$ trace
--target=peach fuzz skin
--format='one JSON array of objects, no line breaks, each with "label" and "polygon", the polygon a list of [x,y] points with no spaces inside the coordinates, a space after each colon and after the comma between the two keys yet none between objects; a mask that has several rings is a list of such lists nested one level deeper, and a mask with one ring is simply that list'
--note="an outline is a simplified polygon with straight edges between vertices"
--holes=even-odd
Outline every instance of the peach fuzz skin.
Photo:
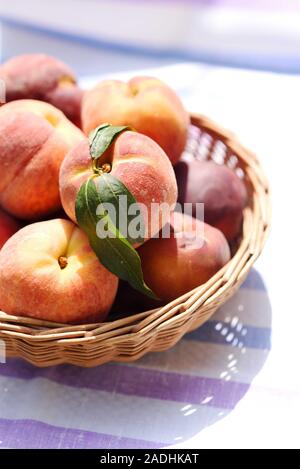
[{"label": "peach fuzz skin", "polygon": [[[220,231],[201,221],[180,213],[174,212],[171,218],[171,238],[153,238],[138,249],[142,262],[144,277],[147,284],[163,302],[171,301],[206,282],[230,260],[230,249],[224,236]],[[201,236],[189,238],[195,232],[197,225]]]},{"label": "peach fuzz skin", "polygon": [[0,66],[0,79],[4,81],[6,86],[6,101],[8,102],[20,99],[36,99],[48,102],[63,111],[66,116],[74,123],[79,126],[81,125],[81,104],[83,92],[76,84],[76,78],[72,70],[65,64],[61,61],[51,56],[44,54],[25,54],[12,58]]},{"label": "peach fuzz skin", "polygon": [[150,77],[135,77],[127,83],[114,80],[109,80],[101,82],[95,87],[85,93],[82,104],[82,121],[83,129],[86,134],[102,123],[109,123],[113,125],[128,125],[138,132],[147,135],[159,144],[169,157],[173,165],[178,161],[185,147],[190,119],[179,98],[172,89],[158,79]]},{"label": "peach fuzz skin", "polygon": [[0,164],[1,168],[0,177],[0,203],[7,212],[21,219],[34,220],[48,215],[58,210],[61,206],[58,183],[60,166],[64,158],[70,149],[80,141],[84,139],[83,133],[65,117],[63,113],[50,104],[33,100],[17,100],[0,107]]},{"label": "peach fuzz skin", "polygon": [[80,323],[91,320],[102,321],[106,318],[116,295],[118,284],[118,278],[106,270],[100,263],[89,245],[89,241],[83,232],[70,221],[59,219],[29,225],[17,232],[5,245],[0,252],[0,309],[9,314],[27,316],[62,323]]},{"label": "peach fuzz skin", "polygon": [[195,213],[195,203],[204,203],[204,217],[206,222],[222,231],[228,241],[232,241],[240,234],[242,225],[243,215],[243,210],[247,203],[247,193],[246,188],[243,182],[236,174],[233,170],[224,165],[219,165],[211,161],[204,161],[194,160],[189,162],[181,161],[177,165],[175,170],[179,189],[179,196],[178,200],[182,204],[191,202]]},{"label": "peach fuzz skin", "polygon": [[[124,131],[115,141],[106,153],[104,162],[110,162],[112,166],[111,174],[122,182],[132,194],[138,203],[144,204],[148,211],[149,216],[148,221],[145,217],[146,237],[151,237],[159,231],[162,226],[161,216],[159,226],[156,225],[150,228],[151,220],[151,203],[165,203],[173,210],[177,200],[177,185],[173,167],[163,150],[152,140],[146,136],[132,131]],[[60,175],[60,186],[61,198],[64,209],[69,217],[76,223],[75,206],[76,197],[81,186],[93,173],[88,140],[86,139],[69,152],[62,165]]]},{"label": "peach fuzz skin", "polygon": [[0,251],[2,247],[6,242],[14,233],[18,231],[20,227],[18,222],[10,216],[7,214],[0,208]]}]

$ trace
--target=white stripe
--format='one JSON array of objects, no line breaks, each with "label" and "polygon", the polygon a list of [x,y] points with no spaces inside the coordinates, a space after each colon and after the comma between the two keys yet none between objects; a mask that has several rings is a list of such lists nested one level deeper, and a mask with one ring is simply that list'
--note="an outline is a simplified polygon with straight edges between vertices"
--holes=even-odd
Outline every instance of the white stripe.
[{"label": "white stripe", "polygon": [[212,318],[214,320],[230,322],[235,318],[238,318],[239,322],[243,324],[255,327],[270,328],[272,323],[272,314],[270,301],[268,295],[265,291],[257,290],[246,288],[242,288],[226,303],[220,308]]},{"label": "white stripe", "polygon": [[0,377],[0,388],[2,392],[0,404],[0,417],[8,419],[35,419],[51,425],[109,434],[116,436],[162,442],[173,444],[191,437],[207,426],[212,424],[229,413],[225,410],[206,406],[198,406],[160,400],[126,396],[83,388],[81,389],[58,384],[42,378],[27,381],[15,378]]},{"label": "white stripe", "polygon": [[245,383],[251,383],[253,379],[259,372],[262,368],[268,356],[269,351],[245,348],[237,348],[214,344],[182,340],[174,347],[162,353],[151,353],[136,362],[133,366],[169,372],[173,372],[190,375],[234,381]]}]

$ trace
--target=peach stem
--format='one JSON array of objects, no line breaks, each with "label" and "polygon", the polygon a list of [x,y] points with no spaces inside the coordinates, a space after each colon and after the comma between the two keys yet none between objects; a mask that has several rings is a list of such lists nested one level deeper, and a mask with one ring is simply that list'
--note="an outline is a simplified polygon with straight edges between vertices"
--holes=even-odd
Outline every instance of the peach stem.
[{"label": "peach stem", "polygon": [[94,173],[100,176],[102,174],[106,173],[106,174],[111,172],[112,169],[112,165],[109,163],[105,163],[99,167],[97,166],[97,162],[95,163],[94,161],[93,165],[93,169]]},{"label": "peach stem", "polygon": [[59,265],[62,270],[66,268],[68,264],[68,260],[67,257],[63,256],[60,256],[58,259],[58,261]]}]

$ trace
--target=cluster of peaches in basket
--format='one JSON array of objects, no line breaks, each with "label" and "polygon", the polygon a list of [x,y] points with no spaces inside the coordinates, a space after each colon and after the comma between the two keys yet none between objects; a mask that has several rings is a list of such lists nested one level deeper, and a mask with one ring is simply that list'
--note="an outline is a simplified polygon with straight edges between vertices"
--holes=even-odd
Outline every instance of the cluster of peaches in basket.
[{"label": "cluster of peaches in basket", "polygon": [[[41,54],[14,57],[0,67],[0,78],[6,89],[6,102],[0,109],[0,310],[8,314],[26,316],[61,323],[78,323],[105,320],[115,303],[116,296],[123,301],[134,292],[144,307],[168,302],[204,283],[230,260],[230,247],[240,234],[247,193],[244,183],[234,170],[211,161],[181,158],[185,148],[190,124],[190,117],[177,95],[164,82],[152,77],[134,77],[128,83],[114,80],[102,81],[90,90],[81,90],[72,71],[60,60]],[[185,203],[193,204],[191,215],[179,211]],[[204,223],[195,207],[204,206]],[[119,217],[113,218],[106,206],[112,206]],[[129,212],[134,204],[137,213]],[[166,230],[167,236],[160,235]]]}]

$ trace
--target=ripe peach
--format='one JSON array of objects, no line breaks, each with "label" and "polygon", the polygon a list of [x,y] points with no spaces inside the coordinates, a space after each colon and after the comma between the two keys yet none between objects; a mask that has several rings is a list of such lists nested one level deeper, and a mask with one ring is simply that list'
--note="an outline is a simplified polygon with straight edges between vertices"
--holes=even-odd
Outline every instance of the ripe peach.
[{"label": "ripe peach", "polygon": [[[143,211],[146,230],[146,237],[151,237],[161,229],[163,221],[160,216],[157,225],[151,215],[151,203],[166,204],[172,210],[175,206],[177,198],[177,186],[173,167],[163,150],[153,140],[146,136],[132,131],[125,131],[117,137],[115,141],[105,153],[105,163],[110,163],[112,168],[111,174],[122,182],[132,194],[138,203],[143,205],[146,210]],[[93,173],[88,138],[71,150],[62,164],[60,175],[60,190],[63,207],[69,217],[76,223],[75,206],[76,197],[81,186]]]},{"label": "ripe peach", "polygon": [[17,100],[0,107],[0,164],[1,168],[0,177],[0,203],[5,210],[21,219],[35,219],[56,211],[61,207],[58,182],[60,165],[68,151],[84,137],[83,133],[65,117],[63,113],[48,103],[32,100]]},{"label": "ripe peach", "polygon": [[70,323],[87,321],[91,319],[100,321],[105,319],[111,307],[115,297],[118,285],[118,278],[106,270],[100,263],[89,245],[89,241],[84,233],[70,221],[59,219],[54,219],[29,225],[17,232],[5,245],[0,252],[0,309],[10,314],[27,316],[57,322]]},{"label": "ripe peach", "polygon": [[147,284],[162,301],[167,302],[178,297],[204,283],[230,260],[230,251],[226,239],[220,231],[201,221],[174,211],[170,222],[171,230],[171,236],[167,238],[154,238],[148,241],[138,249],[142,262],[144,277]]},{"label": "ripe peach", "polygon": [[160,145],[174,164],[178,161],[185,147],[190,119],[179,98],[168,86],[156,78],[148,77],[135,77],[127,83],[111,80],[101,82],[94,88],[85,94],[82,105],[82,122],[84,131],[88,133],[99,125],[106,122],[115,125],[129,125],[135,130],[150,137]]},{"label": "ripe peach", "polygon": [[[247,201],[247,195],[245,186],[241,179],[232,170],[225,166],[218,165],[211,161],[201,161],[195,160],[191,162],[180,161],[175,170],[177,178],[179,191],[179,203],[185,202],[194,204],[199,203],[204,203],[204,221],[222,231],[228,241],[232,240],[239,234],[243,217],[243,210]],[[195,211],[195,204],[193,208]]]},{"label": "ripe peach", "polygon": [[18,231],[20,227],[17,221],[0,209],[0,251],[2,247],[6,242],[14,233]]},{"label": "ripe peach", "polygon": [[71,69],[61,61],[53,57],[43,54],[27,54],[14,57],[0,66],[0,79],[5,81],[6,87],[6,101],[8,102],[20,99],[36,99],[48,102],[52,104],[64,112],[69,119],[77,125],[81,125],[81,104],[83,93],[76,83],[76,79]]}]

